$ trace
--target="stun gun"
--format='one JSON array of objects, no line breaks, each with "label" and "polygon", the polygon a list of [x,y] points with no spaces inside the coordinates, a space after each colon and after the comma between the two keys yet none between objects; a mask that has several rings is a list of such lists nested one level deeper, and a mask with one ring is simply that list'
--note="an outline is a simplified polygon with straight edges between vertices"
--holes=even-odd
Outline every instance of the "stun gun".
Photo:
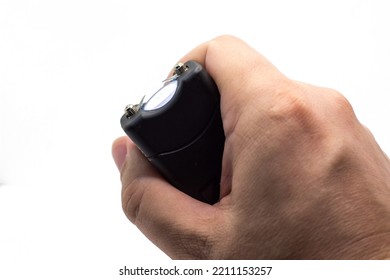
[{"label": "stun gun", "polygon": [[211,77],[201,65],[193,60],[185,63],[178,63],[175,67],[173,76],[164,81],[163,87],[149,97],[144,97],[139,104],[126,106],[125,112],[120,121],[123,129],[128,136],[151,163],[171,184],[181,191],[194,198],[206,203],[213,204],[219,201],[223,149],[225,140],[220,109],[220,96],[217,86]]}]

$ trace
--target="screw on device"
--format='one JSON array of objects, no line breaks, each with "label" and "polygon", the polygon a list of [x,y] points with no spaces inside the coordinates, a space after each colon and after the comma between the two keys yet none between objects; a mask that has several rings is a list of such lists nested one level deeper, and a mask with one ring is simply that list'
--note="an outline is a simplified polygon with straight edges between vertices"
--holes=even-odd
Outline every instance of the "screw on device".
[{"label": "screw on device", "polygon": [[124,110],[125,114],[126,117],[129,118],[136,114],[139,111],[145,97],[145,95],[141,100],[139,104],[130,104],[126,106]]},{"label": "screw on device", "polygon": [[176,64],[173,70],[175,74],[175,75],[179,76],[180,75],[186,71],[188,67],[183,63],[179,62],[180,63]]},{"label": "screw on device", "polygon": [[138,112],[139,108],[139,104],[130,104],[126,106],[124,110],[127,118],[129,118]]}]

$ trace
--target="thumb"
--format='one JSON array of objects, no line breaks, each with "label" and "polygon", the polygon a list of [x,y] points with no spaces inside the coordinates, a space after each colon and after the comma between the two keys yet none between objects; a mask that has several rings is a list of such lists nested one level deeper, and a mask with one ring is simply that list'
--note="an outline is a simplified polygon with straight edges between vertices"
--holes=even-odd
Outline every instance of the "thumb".
[{"label": "thumb", "polygon": [[128,219],[132,222],[155,244],[168,255],[173,258],[183,258],[187,259],[200,258],[209,258],[217,235],[216,228],[217,220],[221,217],[219,208],[196,200],[173,187],[156,171],[133,143],[126,137],[122,137],[113,142],[112,153],[115,161],[121,172],[122,192],[122,207]]}]

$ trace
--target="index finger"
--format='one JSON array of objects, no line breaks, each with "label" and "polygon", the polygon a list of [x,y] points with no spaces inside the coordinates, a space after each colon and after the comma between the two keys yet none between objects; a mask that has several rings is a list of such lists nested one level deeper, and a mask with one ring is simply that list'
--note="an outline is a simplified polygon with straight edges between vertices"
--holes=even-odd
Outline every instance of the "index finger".
[{"label": "index finger", "polygon": [[224,35],[213,39],[198,46],[183,57],[180,61],[185,62],[189,60],[194,60],[203,65],[204,67],[213,78],[217,85],[221,95],[221,111],[224,122],[225,133],[229,133],[230,127],[226,127],[226,123],[235,123],[230,120],[230,115],[238,116],[252,98],[256,98],[256,94],[266,91],[270,86],[275,84],[286,78],[281,72],[263,56],[243,41],[235,37],[227,35]]}]

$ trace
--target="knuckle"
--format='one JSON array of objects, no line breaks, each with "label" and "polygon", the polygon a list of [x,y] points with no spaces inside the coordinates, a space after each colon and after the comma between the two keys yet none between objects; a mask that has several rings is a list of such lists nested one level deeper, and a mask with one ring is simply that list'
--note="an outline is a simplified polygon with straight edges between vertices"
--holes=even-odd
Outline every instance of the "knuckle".
[{"label": "knuckle", "polygon": [[291,89],[280,89],[277,91],[275,91],[275,100],[277,100],[270,109],[269,112],[271,119],[275,120],[284,121],[291,121],[293,120],[303,124],[311,120],[315,114],[315,112],[301,95],[297,94],[295,89]]},{"label": "knuckle", "polygon": [[291,119],[295,119],[304,121],[308,119],[312,116],[314,112],[311,109],[305,102],[304,100],[298,97],[293,95],[289,95],[285,104],[284,103],[285,107],[283,111],[282,109],[282,113]]},{"label": "knuckle", "polygon": [[331,94],[331,100],[332,106],[335,110],[338,113],[344,116],[354,116],[354,112],[352,106],[345,96],[344,96],[339,92],[335,90],[330,90]]}]

